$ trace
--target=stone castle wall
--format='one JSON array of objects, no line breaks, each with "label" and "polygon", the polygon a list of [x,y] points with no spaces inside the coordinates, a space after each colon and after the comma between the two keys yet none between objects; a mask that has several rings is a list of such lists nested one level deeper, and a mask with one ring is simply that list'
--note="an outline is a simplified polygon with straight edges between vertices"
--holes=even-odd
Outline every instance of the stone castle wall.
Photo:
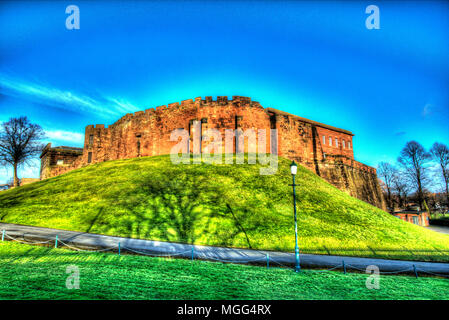
[{"label": "stone castle wall", "polygon": [[80,167],[81,163],[81,157],[83,153],[83,149],[63,146],[55,147],[51,148],[51,143],[48,143],[44,149],[40,157],[41,158],[40,179],[44,179],[65,173],[66,172],[74,169]]},{"label": "stone castle wall", "polygon": [[[195,120],[200,122],[200,135],[210,128],[218,129],[224,138],[226,129],[267,129],[278,129],[278,155],[294,160],[312,170],[335,186],[351,195],[381,208],[385,208],[375,169],[354,160],[352,139],[353,134],[349,131],[316,122],[270,108],[264,108],[258,103],[246,97],[234,96],[231,101],[226,97],[219,97],[214,101],[211,96],[204,99],[200,97],[125,115],[107,128],[103,124],[87,126],[85,130],[84,150],[80,155],[72,159],[72,164],[65,167],[41,164],[46,175],[41,175],[42,178],[57,175],[88,164],[118,159],[169,154],[176,141],[170,141],[170,136],[173,130],[182,128],[190,132],[189,150],[193,150],[193,141],[194,129],[192,125]],[[207,143],[203,141],[200,148],[205,148]],[[246,140],[244,151],[249,147]]]}]

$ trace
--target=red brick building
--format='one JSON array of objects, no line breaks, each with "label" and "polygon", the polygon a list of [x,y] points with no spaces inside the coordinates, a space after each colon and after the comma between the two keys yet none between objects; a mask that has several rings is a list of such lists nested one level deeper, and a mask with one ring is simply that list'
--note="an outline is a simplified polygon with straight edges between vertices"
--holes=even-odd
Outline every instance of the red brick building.
[{"label": "red brick building", "polygon": [[[192,133],[192,123],[196,120],[201,123],[200,134],[209,128],[217,128],[224,137],[226,129],[277,129],[278,135],[277,147],[279,155],[296,161],[312,170],[337,187],[349,194],[381,208],[385,208],[375,169],[354,160],[353,143],[353,132],[313,121],[272,108],[264,108],[257,102],[246,97],[234,96],[231,101],[225,96],[213,101],[212,97],[197,98],[128,114],[109,126],[101,124],[86,126],[84,148],[81,152],[75,148],[60,147],[50,148],[42,154],[41,180],[93,163],[118,159],[169,154],[176,141],[170,141],[170,135],[173,130],[182,128]],[[57,160],[63,160],[60,165]],[[249,149],[245,144],[245,151]]]},{"label": "red brick building", "polygon": [[429,221],[430,217],[428,213],[429,212],[419,211],[409,210],[405,210],[403,211],[399,211],[392,214],[402,220],[422,226],[429,226]]}]

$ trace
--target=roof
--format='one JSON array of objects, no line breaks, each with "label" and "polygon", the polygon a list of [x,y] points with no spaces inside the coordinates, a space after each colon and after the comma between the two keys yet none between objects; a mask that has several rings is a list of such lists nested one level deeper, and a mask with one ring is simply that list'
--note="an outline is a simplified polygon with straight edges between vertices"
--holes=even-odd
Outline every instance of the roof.
[{"label": "roof", "polygon": [[400,211],[396,211],[393,213],[394,215],[397,214],[412,214],[419,215],[427,212],[425,211],[409,210],[402,210]]},{"label": "roof", "polygon": [[291,117],[310,124],[324,128],[343,133],[353,136],[355,135],[351,132],[347,130],[339,128],[324,124],[295,115],[279,110],[272,108],[266,108],[267,111],[270,112],[281,115],[289,116]]},{"label": "roof", "polygon": [[48,143],[43,150],[40,156],[41,159],[44,155],[46,153],[49,151],[60,151],[73,153],[77,153],[82,154],[84,149],[82,148],[77,147],[61,146],[51,147],[51,143]]},{"label": "roof", "polygon": [[71,151],[83,151],[83,148],[76,147],[60,146],[56,146],[58,147],[53,147],[51,148],[52,150],[57,149]]}]

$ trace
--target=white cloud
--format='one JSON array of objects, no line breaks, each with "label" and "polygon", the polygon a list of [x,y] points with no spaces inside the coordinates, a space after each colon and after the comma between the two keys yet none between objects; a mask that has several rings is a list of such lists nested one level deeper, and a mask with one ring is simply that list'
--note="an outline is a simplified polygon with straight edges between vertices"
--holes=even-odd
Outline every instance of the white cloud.
[{"label": "white cloud", "polygon": [[[40,159],[32,159],[26,164],[19,166],[18,170],[18,174],[19,178],[39,178],[40,172]],[[2,166],[0,169],[0,184],[6,183],[12,180],[13,174],[13,170],[12,166]]]},{"label": "white cloud", "polygon": [[[12,171],[13,170],[8,170],[8,168],[3,166],[1,167],[0,168],[0,184],[2,184],[7,183],[8,179],[10,179],[12,176]],[[9,172],[11,171],[11,173]]]},{"label": "white cloud", "polygon": [[38,159],[34,159],[28,162],[30,162],[30,163],[26,165],[23,166],[19,171],[19,178],[39,178],[40,170],[40,160]]},{"label": "white cloud", "polygon": [[422,111],[422,116],[425,118],[431,114],[433,112],[431,111],[432,105],[428,103],[424,106],[424,107]]},{"label": "white cloud", "polygon": [[36,83],[28,82],[21,79],[16,79],[4,74],[0,74],[0,93],[11,96],[18,97],[43,104],[68,110],[77,111],[93,112],[102,115],[112,115],[116,116],[131,112],[137,111],[140,109],[131,103],[122,99],[113,98],[100,95],[91,96],[51,87]]},{"label": "white cloud", "polygon": [[82,144],[84,140],[84,134],[73,132],[58,130],[46,130],[45,132],[47,140],[48,139],[53,140],[62,141],[79,144]]}]

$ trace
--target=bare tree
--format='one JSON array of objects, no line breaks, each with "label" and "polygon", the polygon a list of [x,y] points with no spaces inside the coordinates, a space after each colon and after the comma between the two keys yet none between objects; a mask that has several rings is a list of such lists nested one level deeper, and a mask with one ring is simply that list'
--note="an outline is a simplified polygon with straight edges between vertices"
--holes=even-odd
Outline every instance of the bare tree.
[{"label": "bare tree", "polygon": [[420,208],[423,210],[427,209],[427,204],[425,203],[424,192],[425,186],[428,182],[427,175],[427,162],[431,159],[431,155],[424,149],[422,145],[415,141],[409,141],[402,150],[398,159],[398,162],[404,167],[404,171],[415,187],[417,192],[417,196]]},{"label": "bare tree", "polygon": [[398,200],[398,207],[404,209],[406,208],[407,204],[407,197],[411,190],[409,183],[407,180],[406,176],[398,170],[395,175],[395,176],[393,180],[393,189],[397,196]]},{"label": "bare tree", "polygon": [[31,123],[27,118],[22,116],[18,118],[12,118],[7,122],[2,123],[0,130],[0,164],[13,166],[13,184],[16,188],[19,184],[19,179],[17,173],[18,167],[37,155],[41,152],[44,146],[40,141],[40,140],[44,138],[44,133],[42,129],[39,125]]},{"label": "bare tree", "polygon": [[395,167],[394,167],[390,164],[386,162],[380,162],[378,166],[377,172],[379,176],[383,181],[384,183],[387,203],[388,209],[389,207],[390,212],[394,212],[394,204],[392,195],[393,181],[395,179],[396,171],[397,171]]},{"label": "bare tree", "polygon": [[446,145],[436,142],[435,142],[432,147],[430,151],[431,154],[434,160],[439,164],[441,171],[441,173],[445,184],[446,202],[448,206],[449,204],[449,186],[448,188],[449,182],[449,149]]}]

